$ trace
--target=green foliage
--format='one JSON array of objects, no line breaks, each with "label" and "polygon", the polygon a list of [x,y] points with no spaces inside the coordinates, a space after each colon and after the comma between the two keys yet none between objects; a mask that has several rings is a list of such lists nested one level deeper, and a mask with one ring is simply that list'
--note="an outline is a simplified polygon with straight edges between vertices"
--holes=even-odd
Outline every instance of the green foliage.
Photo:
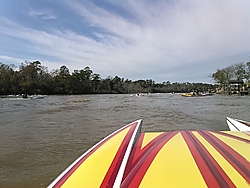
[{"label": "green foliage", "polygon": [[220,84],[222,86],[226,86],[228,85],[230,80],[244,80],[247,82],[249,81],[250,77],[250,62],[244,63],[245,62],[241,62],[239,63],[235,63],[235,64],[225,68],[221,69],[217,69],[217,71],[216,72],[212,74],[212,77],[216,83]]},{"label": "green foliage", "polygon": [[15,73],[14,69],[14,65],[6,65],[0,62],[0,92],[3,93],[9,93],[16,90],[17,89],[12,87],[15,81],[16,74]]},{"label": "green foliage", "polygon": [[118,76],[113,77],[109,76],[103,80],[99,74],[95,73],[87,65],[84,69],[78,70],[74,70],[72,75],[65,64],[58,69],[48,72],[47,67],[42,66],[40,61],[29,62],[27,61],[19,66],[19,70],[15,71],[14,65],[6,65],[0,62],[0,93],[1,95],[14,93],[19,94],[25,93],[30,94],[34,94],[38,93],[43,94],[80,94],[103,93],[118,93],[116,94],[126,93],[149,92],[147,93],[160,92],[188,92],[194,90],[205,91],[209,88],[212,89],[216,86],[210,84],[196,83],[190,83],[186,82],[182,83],[171,83],[168,81],[161,83],[156,83],[152,79],[132,81],[132,80],[122,78]]}]

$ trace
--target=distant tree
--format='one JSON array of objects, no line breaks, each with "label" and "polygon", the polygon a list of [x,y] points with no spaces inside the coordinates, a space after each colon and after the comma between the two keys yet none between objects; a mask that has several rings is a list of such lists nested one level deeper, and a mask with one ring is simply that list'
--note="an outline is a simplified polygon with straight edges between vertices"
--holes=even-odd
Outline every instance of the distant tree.
[{"label": "distant tree", "polygon": [[226,68],[220,69],[218,69],[217,72],[212,74],[212,77],[215,81],[217,83],[224,87],[225,86],[229,84],[229,80],[231,80],[234,76],[234,74],[233,67],[231,66]]},{"label": "distant tree", "polygon": [[250,82],[250,62],[248,62],[247,61],[246,66],[245,79]]},{"label": "distant tree", "polygon": [[112,79],[114,79],[110,76],[106,77],[105,79],[101,79],[100,86],[100,92],[103,93],[112,93],[113,89],[113,84]]},{"label": "distant tree", "polygon": [[[152,92],[185,92],[195,90],[204,91],[208,88],[212,88],[211,85],[200,83],[193,83],[185,82],[181,83],[175,82],[171,84],[170,81],[160,83],[156,83],[151,79],[144,80],[142,79],[134,81],[116,76],[109,76],[103,80],[99,74],[95,73],[87,66],[83,69],[79,70],[74,70],[72,74],[65,64],[58,69],[55,69],[49,72],[47,67],[42,66],[40,61],[31,62],[27,61],[25,63],[21,63],[19,70],[13,70],[16,68],[12,65],[6,65],[0,62],[0,94],[21,93],[36,94],[34,93],[51,94],[75,94],[98,93],[123,93]],[[245,79],[249,80],[250,61],[245,66],[241,63],[223,69],[219,69],[212,76],[217,83],[226,84],[230,78],[238,76],[238,78],[244,77]]]},{"label": "distant tree", "polygon": [[50,74],[47,67],[41,66],[38,76],[38,79],[40,84],[41,94],[53,94],[54,90],[54,84],[52,75]]},{"label": "distant tree", "polygon": [[132,80],[126,79],[123,84],[124,89],[125,93],[133,93],[133,84]]},{"label": "distant tree", "polygon": [[243,62],[239,62],[241,63],[235,63],[232,68],[236,79],[239,80],[243,80],[246,76],[245,77],[246,73],[246,64]]},{"label": "distant tree", "polygon": [[15,73],[14,68],[16,67],[13,65],[6,65],[0,62],[0,94],[7,94],[15,92],[15,87],[14,89],[13,84]]},{"label": "distant tree", "polygon": [[143,83],[142,80],[137,80],[139,81],[135,81],[133,85],[133,93],[144,92],[145,92],[143,86],[142,88]]},{"label": "distant tree", "polygon": [[55,86],[55,93],[62,94],[66,94],[70,93],[71,86],[70,85],[70,81],[71,77],[69,69],[64,65],[62,66],[61,66],[59,70],[53,70],[55,71],[51,74],[54,75],[53,80],[54,78]]},{"label": "distant tree", "polygon": [[125,80],[119,77],[120,76],[116,76],[111,80],[110,84],[111,83],[112,92],[115,93],[123,93],[127,92],[125,90],[123,80]]},{"label": "distant tree", "polygon": [[95,73],[91,75],[92,84],[92,88],[94,93],[100,93],[100,85],[101,79],[100,74],[97,74]]},{"label": "distant tree", "polygon": [[243,62],[238,62],[240,63],[236,63],[228,67],[222,69],[218,69],[215,73],[212,74],[212,77],[214,81],[222,86],[226,86],[230,83],[228,82],[233,79],[242,80],[248,81],[250,78],[250,62],[245,63]]},{"label": "distant tree", "polygon": [[72,72],[71,82],[72,86],[73,94],[79,94],[84,93],[83,90],[84,85],[83,76],[81,76],[81,71],[77,70],[74,70],[73,74]]},{"label": "distant tree", "polygon": [[82,72],[84,84],[84,92],[87,93],[92,93],[92,80],[91,80],[93,72],[90,68],[91,67],[86,66],[83,70]]},{"label": "distant tree", "polygon": [[20,81],[20,85],[22,93],[29,93],[33,94],[38,92],[40,88],[40,85],[38,76],[39,72],[41,69],[41,63],[38,61],[31,62],[27,61],[24,62],[26,63],[21,63],[20,68],[19,66]]},{"label": "distant tree", "polygon": [[98,92],[98,90],[100,79],[101,79],[99,74],[93,74],[93,71],[89,68],[91,67],[86,66],[84,69],[78,70],[74,70],[74,72],[72,74],[72,81],[73,93],[80,93],[82,94],[87,93]]}]

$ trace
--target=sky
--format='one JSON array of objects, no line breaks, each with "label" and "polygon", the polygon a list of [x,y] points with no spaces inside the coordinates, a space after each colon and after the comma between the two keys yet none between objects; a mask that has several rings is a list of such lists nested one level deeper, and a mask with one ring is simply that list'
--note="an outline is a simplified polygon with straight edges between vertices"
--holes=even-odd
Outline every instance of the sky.
[{"label": "sky", "polygon": [[145,79],[151,79],[158,83],[167,82],[188,82],[213,83],[210,75],[220,69],[224,68],[236,63],[249,61],[250,55],[250,0],[97,0],[93,1],[85,0],[0,0],[0,62],[7,64],[13,64],[17,66],[26,61],[32,62],[38,60],[49,70],[58,69],[64,64],[71,71],[84,69],[87,65],[95,73],[100,74],[101,78],[118,76],[122,78],[134,80]]}]

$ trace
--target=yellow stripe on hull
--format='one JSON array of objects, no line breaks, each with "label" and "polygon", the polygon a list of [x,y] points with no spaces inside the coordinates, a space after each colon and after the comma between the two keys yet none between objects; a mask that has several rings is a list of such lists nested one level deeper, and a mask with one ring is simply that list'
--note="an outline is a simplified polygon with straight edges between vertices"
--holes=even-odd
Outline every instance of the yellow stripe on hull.
[{"label": "yellow stripe on hull", "polygon": [[113,137],[109,140],[101,147],[97,150],[85,160],[83,164],[79,167],[77,169],[69,178],[62,187],[67,188],[78,187],[78,185],[83,185],[87,187],[99,187],[101,184],[109,168],[120,146],[123,139],[127,133],[129,129],[130,128],[127,128],[121,132],[114,137]]},{"label": "yellow stripe on hull", "polygon": [[[214,135],[224,142],[231,146],[236,151],[241,155],[249,162],[250,162],[250,145],[249,144],[232,138],[224,136],[223,136],[215,133],[211,133]],[[247,134],[245,137],[245,134],[240,132],[234,132],[234,134],[231,134],[235,136],[237,135],[241,137],[242,138],[247,138]],[[248,136],[248,141],[249,140],[250,136]],[[232,132],[226,132],[229,134]],[[249,149],[245,149],[248,148],[249,148]]]},{"label": "yellow stripe on hull", "polygon": [[[246,187],[247,185],[245,180],[236,170],[219,152],[210,144],[199,134],[196,131],[194,134],[201,142],[218,163],[220,167],[224,170],[230,179],[232,180],[236,187]],[[230,142],[225,142],[228,143],[232,143],[228,145],[232,146],[231,144],[234,144],[234,142],[232,142],[236,140],[230,140]],[[245,143],[239,143],[236,141],[237,143],[235,144],[239,144],[241,145]],[[224,138],[224,141],[226,141],[226,138]],[[230,139],[232,138],[227,138]],[[249,156],[249,153],[248,154]]]},{"label": "yellow stripe on hull", "polygon": [[193,187],[195,181],[195,186],[200,188],[203,187],[207,187],[192,156],[188,149],[185,141],[182,137],[180,133],[176,135],[168,142],[167,142],[157,155],[147,171],[139,187],[189,187]]}]

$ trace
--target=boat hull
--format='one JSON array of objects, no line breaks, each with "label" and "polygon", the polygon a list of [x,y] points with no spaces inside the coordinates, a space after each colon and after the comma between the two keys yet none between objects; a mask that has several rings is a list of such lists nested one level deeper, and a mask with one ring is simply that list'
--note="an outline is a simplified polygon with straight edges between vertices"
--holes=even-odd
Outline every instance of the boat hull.
[{"label": "boat hull", "polygon": [[121,128],[105,138],[94,146],[81,156],[73,163],[47,187],[58,187],[195,187],[233,187],[249,187],[250,183],[249,170],[250,172],[250,156],[249,152],[250,136],[244,132],[218,131],[183,131],[161,132],[151,132],[141,133],[142,120],[138,120]]},{"label": "boat hull", "polygon": [[119,187],[128,158],[132,149],[132,147],[140,132],[141,124],[142,120],[138,120],[121,128],[105,138],[91,148],[81,156],[73,163],[60,175],[48,186],[49,188],[54,187],[77,187],[81,186],[86,187],[107,187],[107,185],[117,185]]},{"label": "boat hull", "polygon": [[227,124],[228,126],[231,131],[250,131],[250,122],[245,121],[236,119],[233,119],[228,117],[226,118]]},{"label": "boat hull", "polygon": [[181,94],[181,96],[186,97],[202,97],[207,95],[205,94],[199,94],[195,95],[191,93],[184,93],[186,94]]}]

